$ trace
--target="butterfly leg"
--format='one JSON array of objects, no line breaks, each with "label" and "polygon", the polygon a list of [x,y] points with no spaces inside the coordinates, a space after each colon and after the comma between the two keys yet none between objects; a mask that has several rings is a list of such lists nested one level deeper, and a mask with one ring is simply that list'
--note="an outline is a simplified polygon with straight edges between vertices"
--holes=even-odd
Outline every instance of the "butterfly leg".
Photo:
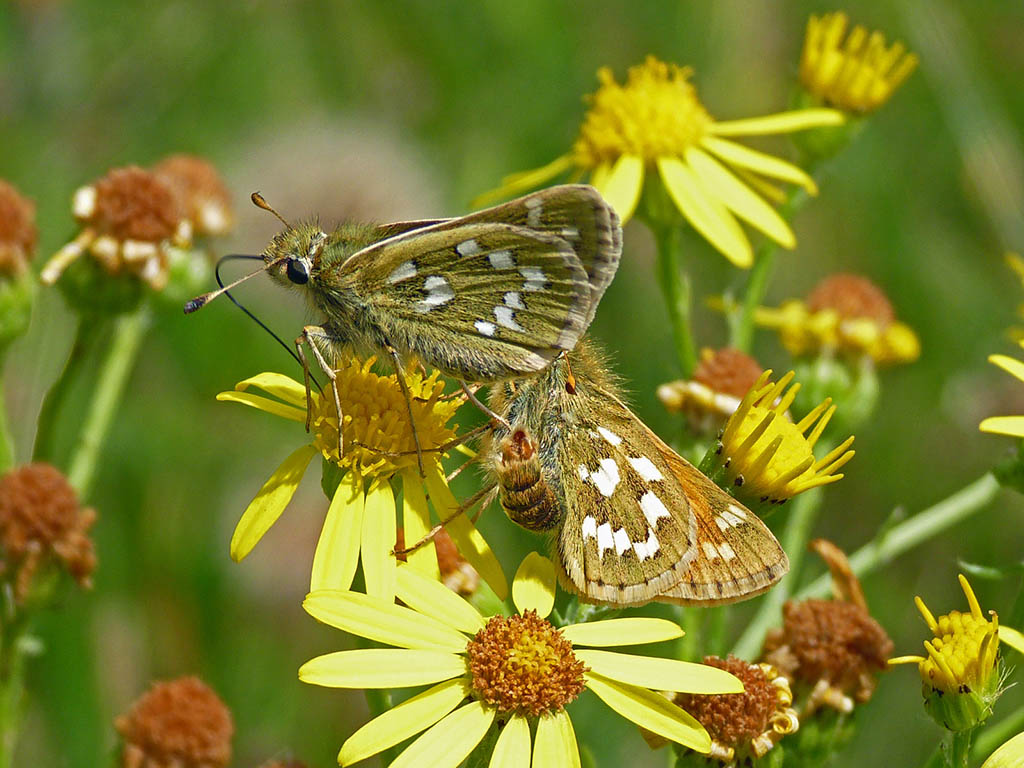
[{"label": "butterfly leg", "polygon": [[[478,435],[491,429],[491,424],[483,424],[449,441],[437,446],[423,449],[423,453],[443,453],[467,442]],[[371,446],[364,443],[353,441],[352,444],[359,447],[377,454],[386,456],[390,458],[395,458],[412,454],[416,451],[389,451]]]},{"label": "butterfly leg", "polygon": [[336,374],[332,367],[328,364],[313,339],[329,340],[333,338],[322,326],[304,326],[301,336],[296,339],[296,346],[303,363],[306,382],[307,412],[306,427],[309,432],[311,413],[311,394],[309,386],[309,370],[302,348],[304,344],[309,347],[325,375],[329,378],[338,420],[338,452],[339,460],[343,454],[343,416],[339,392],[337,387]]},{"label": "butterfly leg", "polygon": [[420,443],[412,410],[412,397],[405,380],[404,369],[400,358],[397,351],[392,346],[387,346],[387,350],[392,359],[395,369],[398,382],[406,401],[410,427],[416,451],[419,474],[421,478],[425,478],[425,473],[422,456],[422,449]]},{"label": "butterfly leg", "polygon": [[435,526],[418,541],[402,549],[393,549],[393,555],[402,556],[415,551],[433,540],[439,532],[460,515],[465,513],[474,508],[481,500],[485,499],[481,507],[481,511],[489,505],[497,494],[497,484],[492,484],[483,488],[457,507],[452,513]]},{"label": "butterfly leg", "polygon": [[461,386],[468,399],[479,409],[497,423],[502,425],[507,429],[511,430],[511,426],[509,422],[482,403],[469,388],[465,381],[459,380]]}]

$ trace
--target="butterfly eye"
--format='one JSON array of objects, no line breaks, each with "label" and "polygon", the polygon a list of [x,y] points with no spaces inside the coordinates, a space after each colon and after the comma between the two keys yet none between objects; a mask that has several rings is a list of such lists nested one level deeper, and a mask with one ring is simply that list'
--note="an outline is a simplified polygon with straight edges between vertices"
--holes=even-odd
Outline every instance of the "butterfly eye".
[{"label": "butterfly eye", "polygon": [[309,280],[309,274],[308,267],[305,261],[300,259],[289,259],[286,266],[286,274],[289,280],[295,284],[306,284]]}]

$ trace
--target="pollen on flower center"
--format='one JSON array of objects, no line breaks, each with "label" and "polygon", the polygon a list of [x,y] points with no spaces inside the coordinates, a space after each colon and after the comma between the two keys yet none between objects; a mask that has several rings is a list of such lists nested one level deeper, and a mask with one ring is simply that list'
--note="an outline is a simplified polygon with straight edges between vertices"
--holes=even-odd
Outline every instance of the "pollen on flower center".
[{"label": "pollen on flower center", "polygon": [[472,689],[482,700],[494,706],[501,712],[512,712],[533,716],[559,710],[575,699],[584,688],[584,664],[575,657],[571,643],[551,624],[537,615],[536,611],[528,610],[524,614],[511,617],[496,616],[466,645]]},{"label": "pollen on flower center", "polygon": [[[313,398],[310,423],[314,445],[331,461],[354,470],[361,475],[394,473],[403,468],[416,466],[416,441],[410,426],[408,405],[396,375],[381,376],[371,370],[375,357],[363,362],[354,358],[335,371],[343,419],[343,456],[338,456],[338,423],[337,410],[331,389]],[[417,371],[406,371],[404,375],[411,399],[411,409],[417,437],[426,460],[439,455],[431,450],[452,440],[456,432],[447,423],[461,404],[460,400],[442,400],[444,385],[436,371],[426,378]]]},{"label": "pollen on flower center", "polygon": [[941,690],[967,693],[985,688],[989,684],[996,659],[996,624],[983,618],[974,617],[971,613],[953,611],[937,618],[935,637],[930,641],[929,656],[919,667],[923,681]]},{"label": "pollen on flower center", "polygon": [[598,71],[600,86],[589,98],[590,106],[573,149],[574,163],[583,168],[595,168],[604,163],[613,163],[622,155],[636,155],[650,163],[663,156],[682,156],[686,149],[699,143],[712,119],[697,98],[695,87],[689,82],[693,69],[663,62],[650,55],[644,63],[630,68],[624,86],[617,83],[610,69],[604,67]]}]

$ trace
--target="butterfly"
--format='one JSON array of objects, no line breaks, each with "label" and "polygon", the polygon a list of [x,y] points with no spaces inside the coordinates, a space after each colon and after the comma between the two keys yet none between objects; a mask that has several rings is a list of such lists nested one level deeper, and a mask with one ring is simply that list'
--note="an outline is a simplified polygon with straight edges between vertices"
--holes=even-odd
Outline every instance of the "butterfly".
[{"label": "butterfly", "polygon": [[511,520],[528,529],[550,533],[554,560],[559,564],[563,583],[586,601],[631,606],[652,601],[708,605],[739,601],[766,591],[788,571],[789,560],[767,525],[670,448],[622,402],[615,379],[590,343],[584,341],[537,377],[494,386],[489,403],[511,426],[496,424],[480,450],[496,481],[500,503]]}]

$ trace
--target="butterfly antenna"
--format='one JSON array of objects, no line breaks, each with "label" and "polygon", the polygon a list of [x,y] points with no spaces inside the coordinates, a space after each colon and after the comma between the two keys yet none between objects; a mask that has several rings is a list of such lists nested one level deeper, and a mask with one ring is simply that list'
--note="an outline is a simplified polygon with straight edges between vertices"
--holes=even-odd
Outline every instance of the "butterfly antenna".
[{"label": "butterfly antenna", "polygon": [[288,228],[292,228],[291,224],[286,220],[271,206],[270,206],[258,191],[251,193],[251,199],[254,205],[271,213]]},{"label": "butterfly antenna", "polygon": [[[288,257],[282,256],[266,264],[261,268],[241,277],[226,286],[221,282],[218,275],[219,289],[203,294],[188,301],[184,306],[183,310],[185,314],[189,314],[202,308],[213,299],[235,287],[239,284],[279,263]],[[254,260],[262,260],[262,256],[238,254],[232,254],[222,257],[218,262],[217,269],[219,270],[220,264],[227,260],[241,259]],[[232,298],[232,302],[238,303]]]}]

